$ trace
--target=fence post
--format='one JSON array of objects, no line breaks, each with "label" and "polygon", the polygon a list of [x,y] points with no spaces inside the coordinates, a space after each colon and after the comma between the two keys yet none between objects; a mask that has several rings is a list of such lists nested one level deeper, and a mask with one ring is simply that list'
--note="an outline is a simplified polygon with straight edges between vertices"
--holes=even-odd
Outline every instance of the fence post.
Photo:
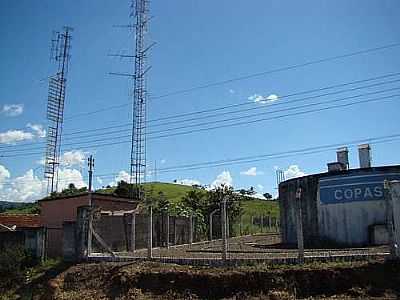
[{"label": "fence post", "polygon": [[77,234],[76,234],[78,249],[77,253],[77,257],[79,261],[87,260],[88,256],[88,242],[89,222],[90,206],[82,206],[77,208]]},{"label": "fence post", "polygon": [[174,245],[178,244],[177,243],[177,233],[176,218],[177,218],[175,215],[174,220]]},{"label": "fence post", "polygon": [[131,246],[131,252],[135,252],[135,248],[136,230],[136,212],[134,211],[132,212],[131,221],[131,243],[130,248]]},{"label": "fence post", "polygon": [[167,249],[169,249],[170,233],[170,221],[169,212],[167,212],[166,219],[167,219],[166,222],[167,223],[166,232],[167,239],[166,240],[166,245]]},{"label": "fence post", "polygon": [[263,225],[264,219],[262,215],[261,214],[260,219],[261,233],[263,233]]},{"label": "fence post", "polygon": [[400,244],[400,181],[385,181],[385,187],[389,189],[389,194],[387,198],[388,211],[388,215],[387,217],[388,221],[388,225],[391,250],[391,257],[395,259],[400,259],[400,248],[399,250]]},{"label": "fence post", "polygon": [[269,232],[272,232],[272,223],[271,216],[269,213],[267,217],[268,217],[268,228]]},{"label": "fence post", "polygon": [[239,236],[242,236],[242,214],[240,214],[239,219]]},{"label": "fence post", "polygon": [[302,196],[302,191],[301,187],[299,187],[296,192],[296,224],[297,234],[298,254],[298,262],[301,264],[305,263],[304,262],[304,242],[303,237],[302,216],[301,204]]},{"label": "fence post", "polygon": [[192,212],[189,217],[189,221],[190,225],[189,226],[189,244],[191,245],[193,242],[193,217]]},{"label": "fence post", "polygon": [[222,239],[222,260],[225,262],[227,259],[227,252],[228,248],[227,239],[227,233],[226,206],[227,197],[225,196],[224,196],[221,203],[221,219]]},{"label": "fence post", "polygon": [[151,203],[149,207],[148,218],[148,232],[147,251],[147,257],[148,259],[152,259],[153,256],[152,251],[153,230],[153,222],[152,218],[153,218],[152,210],[152,206]]},{"label": "fence post", "polygon": [[218,213],[219,209],[216,209],[210,213],[209,218],[209,237],[210,241],[212,241],[213,235],[213,216],[217,211]]}]

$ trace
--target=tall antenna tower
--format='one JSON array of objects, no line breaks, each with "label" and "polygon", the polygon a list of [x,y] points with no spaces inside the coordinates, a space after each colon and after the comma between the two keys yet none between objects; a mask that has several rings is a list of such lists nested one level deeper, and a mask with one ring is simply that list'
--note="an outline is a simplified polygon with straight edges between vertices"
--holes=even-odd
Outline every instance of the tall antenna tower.
[{"label": "tall antenna tower", "polygon": [[130,182],[135,184],[132,197],[143,201],[144,194],[142,190],[142,184],[145,180],[146,164],[146,104],[147,100],[146,83],[146,74],[149,68],[146,68],[147,51],[151,48],[147,46],[145,37],[149,20],[148,15],[148,0],[132,0],[132,12],[130,16],[134,18],[135,38],[134,72],[133,101],[133,109],[132,113],[133,119],[132,127],[131,150],[130,175]]},{"label": "tall antenna tower", "polygon": [[44,177],[48,180],[47,188],[47,192],[50,193],[57,191],[58,185],[58,169],[60,161],[60,151],[65,97],[66,83],[66,76],[68,72],[69,58],[70,60],[71,37],[70,33],[73,29],[69,27],[64,27],[64,32],[54,32],[52,43],[50,59],[55,62],[57,66],[57,70],[56,74],[49,77],[48,101],[47,106],[47,118],[48,122],[47,139],[47,144],[45,156],[45,160]]}]

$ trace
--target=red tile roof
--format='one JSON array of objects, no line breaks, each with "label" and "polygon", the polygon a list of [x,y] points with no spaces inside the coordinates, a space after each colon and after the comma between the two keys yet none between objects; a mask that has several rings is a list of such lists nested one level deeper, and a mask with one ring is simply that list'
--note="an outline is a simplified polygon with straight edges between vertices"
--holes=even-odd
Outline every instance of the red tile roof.
[{"label": "red tile roof", "polygon": [[2,224],[8,227],[11,227],[15,225],[18,228],[38,228],[43,226],[42,221],[40,215],[34,214],[0,214],[0,224]]}]

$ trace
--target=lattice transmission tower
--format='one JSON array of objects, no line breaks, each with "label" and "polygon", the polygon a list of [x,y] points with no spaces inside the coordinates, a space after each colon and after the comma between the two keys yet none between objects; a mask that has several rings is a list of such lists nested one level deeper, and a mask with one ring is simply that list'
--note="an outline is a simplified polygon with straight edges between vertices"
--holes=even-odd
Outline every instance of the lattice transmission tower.
[{"label": "lattice transmission tower", "polygon": [[47,118],[48,122],[47,135],[47,143],[45,155],[45,161],[44,176],[47,180],[47,192],[50,193],[57,191],[58,185],[58,170],[60,162],[61,139],[66,87],[66,76],[68,72],[68,68],[70,56],[71,40],[71,34],[72,28],[65,26],[63,32],[54,32],[52,43],[50,59],[55,62],[58,71],[53,75],[49,77],[48,99],[47,106]]},{"label": "lattice transmission tower", "polygon": [[132,127],[131,152],[130,163],[130,183],[135,185],[132,196],[137,199],[143,200],[144,194],[141,184],[145,181],[146,171],[146,105],[147,101],[146,80],[146,74],[149,69],[146,65],[147,53],[151,46],[147,45],[145,37],[148,29],[149,14],[149,4],[148,0],[133,0],[131,7],[132,11],[131,16],[134,20],[135,46],[133,83],[133,106],[132,114],[133,118]]}]

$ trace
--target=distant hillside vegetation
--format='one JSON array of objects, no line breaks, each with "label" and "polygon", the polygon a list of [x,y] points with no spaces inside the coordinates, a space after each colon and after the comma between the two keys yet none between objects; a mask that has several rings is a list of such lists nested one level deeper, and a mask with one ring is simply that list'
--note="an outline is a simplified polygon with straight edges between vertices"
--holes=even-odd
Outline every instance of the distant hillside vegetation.
[{"label": "distant hillside vegetation", "polygon": [[[170,183],[153,182],[151,183],[144,183],[144,187],[147,193],[146,194],[156,197],[161,191],[170,203],[177,203],[181,201],[184,196],[190,191],[196,190],[200,190],[202,189],[190,186]],[[115,194],[116,187],[112,187],[110,188],[102,189],[95,191],[99,193],[111,194]],[[206,191],[203,192],[206,193]]]},{"label": "distant hillside vegetation", "polygon": [[[155,197],[161,192],[163,193],[168,202],[175,204],[180,203],[187,193],[191,191],[203,191],[206,195],[207,191],[195,186],[188,186],[179,184],[167,183],[154,182],[150,183],[144,183],[145,190]],[[274,217],[279,217],[279,206],[277,201],[273,200],[265,200],[249,197],[244,195],[242,204],[243,214],[244,219],[250,218],[252,216],[261,216],[270,215]],[[109,194],[114,194],[117,187],[112,187],[110,188],[102,189],[95,192]]]},{"label": "distant hillside vegetation", "polygon": [[40,212],[39,207],[37,203],[26,203],[2,201],[0,201],[0,213],[21,214],[36,214]]},{"label": "distant hillside vegetation", "polygon": [[[145,183],[144,185],[148,195],[155,197],[157,197],[161,191],[168,202],[175,205],[181,203],[184,197],[191,191],[197,191],[206,195],[208,192],[200,187],[183,185],[170,183],[163,183],[157,182],[155,183]],[[243,200],[241,206],[242,207],[243,219],[247,221],[251,219],[252,216],[262,216],[269,215],[275,217],[279,217],[279,207],[277,201],[264,200],[243,196]],[[3,212],[17,214],[31,214],[40,213],[40,209],[38,203],[18,203],[14,202],[0,201],[0,213]],[[116,187],[110,187],[108,188],[100,189],[96,191],[97,193],[108,194],[115,194]],[[69,190],[65,190],[66,194]]]}]

